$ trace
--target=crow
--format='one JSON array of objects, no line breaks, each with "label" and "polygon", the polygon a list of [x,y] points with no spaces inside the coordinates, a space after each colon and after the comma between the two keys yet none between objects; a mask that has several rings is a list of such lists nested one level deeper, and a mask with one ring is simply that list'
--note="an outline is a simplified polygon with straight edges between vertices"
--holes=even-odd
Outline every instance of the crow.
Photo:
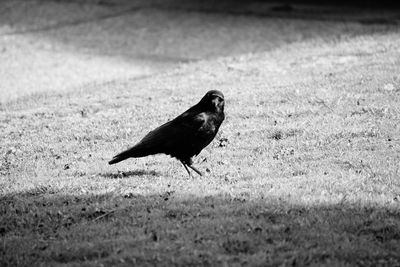
[{"label": "crow", "polygon": [[183,164],[190,177],[191,175],[188,166],[202,177],[202,173],[194,167],[192,157],[198,155],[215,137],[225,117],[224,110],[224,97],[223,93],[217,90],[210,90],[205,95],[198,103],[174,119],[149,132],[142,140],[132,147],[113,157],[109,164],[114,164],[129,158],[135,158],[162,153],[169,155],[179,160]]}]

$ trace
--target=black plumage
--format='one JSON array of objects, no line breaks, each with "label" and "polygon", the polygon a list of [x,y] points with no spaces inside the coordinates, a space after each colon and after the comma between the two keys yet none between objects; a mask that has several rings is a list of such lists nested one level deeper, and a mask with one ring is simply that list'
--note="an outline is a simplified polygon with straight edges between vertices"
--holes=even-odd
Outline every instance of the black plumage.
[{"label": "black plumage", "polygon": [[113,157],[109,164],[114,164],[129,158],[135,158],[162,153],[169,155],[176,158],[181,161],[190,176],[189,167],[195,171],[200,175],[203,175],[196,168],[192,166],[192,157],[197,155],[213,140],[219,129],[225,117],[224,112],[224,95],[219,90],[211,90],[201,99],[199,103],[195,105],[176,118],[160,126],[146,135],[139,143],[127,150]]}]

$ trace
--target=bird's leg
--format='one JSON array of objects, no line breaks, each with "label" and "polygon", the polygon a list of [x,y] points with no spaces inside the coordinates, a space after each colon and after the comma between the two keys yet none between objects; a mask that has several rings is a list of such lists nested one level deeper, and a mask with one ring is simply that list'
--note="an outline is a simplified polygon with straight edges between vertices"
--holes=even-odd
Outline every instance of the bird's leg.
[{"label": "bird's leg", "polygon": [[201,176],[203,176],[203,174],[193,166],[192,165],[188,165],[188,167],[189,167]]},{"label": "bird's leg", "polygon": [[201,176],[203,176],[201,172],[193,166],[192,167],[193,162],[192,158],[189,158],[189,159],[185,161],[185,164],[193,170],[198,174]]},{"label": "bird's leg", "polygon": [[[191,176],[191,174],[185,163],[182,161],[181,162],[185,168],[189,175],[190,178]],[[189,165],[189,167],[190,167],[190,166]]]}]

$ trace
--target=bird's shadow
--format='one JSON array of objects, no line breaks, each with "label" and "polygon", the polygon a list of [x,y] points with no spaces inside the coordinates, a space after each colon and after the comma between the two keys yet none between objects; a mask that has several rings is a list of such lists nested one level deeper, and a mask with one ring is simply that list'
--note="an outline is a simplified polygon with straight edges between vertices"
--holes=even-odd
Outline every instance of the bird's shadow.
[{"label": "bird's shadow", "polygon": [[157,172],[153,170],[150,171],[146,170],[135,170],[131,171],[127,171],[127,172],[122,171],[114,172],[101,173],[98,175],[105,178],[114,179],[120,179],[127,178],[135,176],[157,176],[161,175]]}]

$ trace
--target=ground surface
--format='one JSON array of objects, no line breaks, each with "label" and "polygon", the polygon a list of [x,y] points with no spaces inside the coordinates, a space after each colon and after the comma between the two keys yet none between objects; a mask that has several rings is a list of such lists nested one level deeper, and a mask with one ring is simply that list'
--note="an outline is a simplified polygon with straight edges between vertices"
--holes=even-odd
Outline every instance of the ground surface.
[{"label": "ground surface", "polygon": [[[66,3],[30,2],[28,7],[18,1],[2,2],[1,43],[3,49],[0,66],[2,98],[0,109],[0,193],[0,265],[121,265],[269,265],[400,266],[400,75],[400,32],[397,24],[290,18],[278,18],[147,8],[122,16],[108,16],[109,12],[122,12],[123,6],[80,6],[68,3],[69,13],[77,18],[102,15],[107,19],[54,27],[48,26],[72,18],[56,12]],[[175,116],[198,101],[208,89],[219,89],[225,93],[227,117],[216,140],[196,158],[196,166],[208,175],[189,179],[181,164],[165,155],[125,161],[113,167],[106,164],[113,155],[137,141],[149,130]]]}]

